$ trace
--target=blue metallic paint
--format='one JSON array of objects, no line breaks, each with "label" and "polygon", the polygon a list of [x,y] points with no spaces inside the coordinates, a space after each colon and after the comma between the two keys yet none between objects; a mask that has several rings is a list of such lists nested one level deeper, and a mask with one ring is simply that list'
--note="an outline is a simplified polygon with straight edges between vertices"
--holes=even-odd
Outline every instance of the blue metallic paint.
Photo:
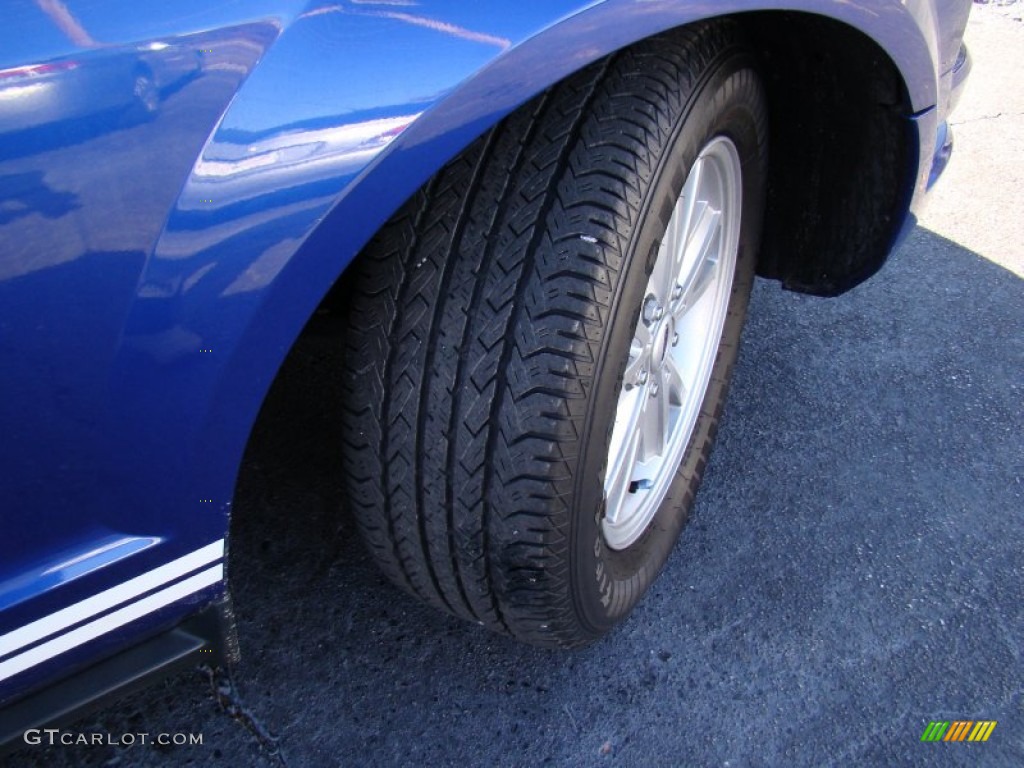
[{"label": "blue metallic paint", "polygon": [[[286,352],[334,280],[387,217],[444,162],[520,103],[588,62],[660,30],[709,16],[767,8],[801,10],[831,16],[865,32],[888,53],[904,77],[920,145],[915,200],[927,185],[937,125],[948,95],[960,32],[955,22],[936,24],[936,3],[948,18],[970,7],[960,0],[722,0],[695,2],[551,0],[504,7],[433,0],[416,4],[280,1],[212,4],[196,0],[143,8],[116,0],[69,3],[18,4],[0,34],[0,132],[0,467],[0,634],[224,536],[241,455],[259,406]],[[210,590],[0,685],[0,698],[168,624],[220,591]],[[135,78],[140,70],[157,83],[158,104],[146,106]],[[25,66],[70,61],[75,67],[44,78]]]}]

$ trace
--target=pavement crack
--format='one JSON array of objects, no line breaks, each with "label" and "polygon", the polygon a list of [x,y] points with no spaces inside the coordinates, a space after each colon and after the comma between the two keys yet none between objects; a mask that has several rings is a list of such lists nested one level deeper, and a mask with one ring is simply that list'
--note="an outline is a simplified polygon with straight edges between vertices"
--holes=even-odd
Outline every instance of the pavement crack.
[{"label": "pavement crack", "polygon": [[278,743],[280,738],[272,734],[242,701],[241,696],[226,670],[220,667],[214,668],[204,665],[199,667],[207,677],[210,687],[220,709],[250,732],[258,744],[270,757],[275,758],[282,768],[288,768],[288,763]]},{"label": "pavement crack", "polygon": [[993,120],[1004,117],[1020,116],[1024,116],[1024,112],[1004,112],[1000,111],[992,115],[985,115],[967,119],[965,120],[949,122],[951,126],[957,126],[975,122]]}]

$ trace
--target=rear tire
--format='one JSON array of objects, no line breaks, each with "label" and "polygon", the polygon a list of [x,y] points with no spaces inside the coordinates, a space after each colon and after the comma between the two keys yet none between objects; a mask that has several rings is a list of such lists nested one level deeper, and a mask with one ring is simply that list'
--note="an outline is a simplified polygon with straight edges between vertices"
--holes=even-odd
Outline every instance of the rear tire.
[{"label": "rear tire", "polygon": [[[736,28],[726,21],[700,24],[658,36],[589,66],[517,110],[440,171],[376,236],[357,261],[349,317],[345,425],[346,486],[364,538],[382,570],[398,585],[438,608],[536,645],[574,647],[593,641],[627,616],[665,563],[686,519],[707,460],[735,355],[753,278],[764,193],[766,118],[762,88]],[[717,137],[725,137],[737,152],[742,202],[731,287],[726,286],[720,342],[712,350],[697,414],[643,530],[609,544],[605,521],[605,477],[616,410],[645,292],[671,216],[695,159]]]}]

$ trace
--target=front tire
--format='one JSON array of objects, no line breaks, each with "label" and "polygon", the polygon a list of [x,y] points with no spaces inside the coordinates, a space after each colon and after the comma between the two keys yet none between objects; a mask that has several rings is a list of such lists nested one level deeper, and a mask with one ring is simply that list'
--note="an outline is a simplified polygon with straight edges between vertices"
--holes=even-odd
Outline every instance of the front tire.
[{"label": "front tire", "polygon": [[[592,642],[628,615],[664,564],[682,529],[706,464],[736,351],[754,272],[764,192],[766,118],[762,88],[736,27],[726,21],[700,24],[658,36],[589,66],[516,111],[440,171],[376,236],[357,261],[349,322],[345,425],[348,494],[369,549],[390,579],[434,606],[537,645],[571,647]],[[718,257],[705,259],[719,295],[712,322],[670,326],[650,300],[663,287],[664,254],[680,231],[673,213],[688,208],[682,194],[694,166],[707,161],[730,166],[704,204],[721,206]],[[608,472],[622,471],[618,443],[632,411],[623,405],[634,388],[649,398],[653,365],[661,376],[673,340],[684,349],[702,349],[689,390],[680,385],[667,403],[660,469],[648,479],[640,468],[617,484]],[[622,497],[648,494],[628,527]],[[674,317],[679,304],[666,297],[660,310]],[[642,382],[636,377],[641,356],[652,369]],[[641,354],[644,332],[657,336]]]}]

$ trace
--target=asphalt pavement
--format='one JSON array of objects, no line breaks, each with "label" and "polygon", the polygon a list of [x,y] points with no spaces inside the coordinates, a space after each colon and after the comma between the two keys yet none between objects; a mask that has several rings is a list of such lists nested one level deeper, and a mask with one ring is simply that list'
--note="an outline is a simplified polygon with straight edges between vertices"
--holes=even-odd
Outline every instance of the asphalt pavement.
[{"label": "asphalt pavement", "polygon": [[[297,349],[270,399],[247,458],[232,531],[230,577],[239,623],[242,661],[230,676],[193,670],[115,704],[72,728],[83,733],[201,733],[202,745],[29,747],[8,756],[4,765],[314,765],[787,765],[1024,765],[1024,214],[1024,22],[1008,4],[976,6],[968,32],[976,67],[955,121],[958,147],[926,217],[879,275],[841,298],[826,300],[785,293],[774,282],[757,282],[725,418],[692,519],[661,577],[623,627],[590,649],[568,653],[529,648],[429,610],[385,582],[365,556],[343,504],[336,456],[322,446],[340,443],[334,381],[341,363],[328,336],[310,337]],[[932,720],[995,720],[997,725],[985,743],[922,743],[919,737]]]}]

